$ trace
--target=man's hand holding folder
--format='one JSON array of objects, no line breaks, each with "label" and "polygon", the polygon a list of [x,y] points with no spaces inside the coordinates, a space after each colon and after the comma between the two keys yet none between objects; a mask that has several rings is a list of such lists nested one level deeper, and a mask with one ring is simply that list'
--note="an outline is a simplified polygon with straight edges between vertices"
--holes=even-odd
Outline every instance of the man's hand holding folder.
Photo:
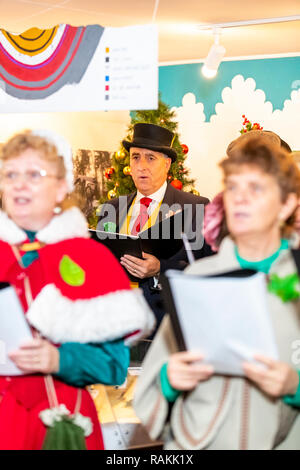
[{"label": "man's hand holding folder", "polygon": [[132,280],[137,280],[157,276],[160,271],[160,260],[169,258],[177,253],[183,246],[181,235],[182,229],[183,211],[168,217],[157,223],[148,229],[141,232],[136,236],[107,232],[104,230],[90,230],[92,238],[105,244],[115,255],[129,274]]},{"label": "man's hand holding folder", "polygon": [[154,256],[148,253],[142,252],[143,258],[144,259],[140,259],[136,257],[126,254],[122,258],[121,256],[120,262],[123,267],[133,276],[143,279],[149,277],[157,276],[160,271],[160,261]]}]

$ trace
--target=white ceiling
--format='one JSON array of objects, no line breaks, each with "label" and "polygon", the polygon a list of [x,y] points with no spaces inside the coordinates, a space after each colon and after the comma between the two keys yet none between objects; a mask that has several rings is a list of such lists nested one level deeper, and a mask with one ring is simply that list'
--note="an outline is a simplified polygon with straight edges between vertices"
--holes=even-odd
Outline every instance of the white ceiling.
[{"label": "white ceiling", "polygon": [[[159,28],[159,58],[160,62],[171,61],[184,61],[197,60],[205,57],[212,42],[212,36],[210,31],[200,31],[196,29],[197,24],[212,24],[253,19],[281,17],[300,15],[300,0],[252,0],[248,2],[240,0],[212,0],[208,1],[196,0],[160,0],[155,20]],[[156,0],[23,0],[0,0],[0,27],[15,33],[21,33],[31,27],[48,28],[59,23],[68,23],[76,26],[96,23],[105,26],[121,26],[150,23],[153,16]],[[226,47],[226,56],[230,57],[269,54],[300,53],[300,21],[273,24],[223,29],[221,43]]]}]

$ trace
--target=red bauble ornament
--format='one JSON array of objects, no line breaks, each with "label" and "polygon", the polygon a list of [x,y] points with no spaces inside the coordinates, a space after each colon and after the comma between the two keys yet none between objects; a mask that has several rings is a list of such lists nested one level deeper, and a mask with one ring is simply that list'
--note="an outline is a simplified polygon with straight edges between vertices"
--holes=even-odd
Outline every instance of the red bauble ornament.
[{"label": "red bauble ornament", "polygon": [[182,182],[177,179],[174,179],[170,184],[176,189],[181,190],[183,186]]},{"label": "red bauble ornament", "polygon": [[108,168],[106,169],[104,174],[105,176],[105,178],[110,179],[111,179],[112,175],[114,174],[115,170],[113,167]]},{"label": "red bauble ornament", "polygon": [[172,176],[170,175],[169,174],[167,178],[169,182],[170,181],[172,180]]},{"label": "red bauble ornament", "polygon": [[184,144],[181,144],[182,149],[184,154],[187,154],[189,150],[188,146]]}]

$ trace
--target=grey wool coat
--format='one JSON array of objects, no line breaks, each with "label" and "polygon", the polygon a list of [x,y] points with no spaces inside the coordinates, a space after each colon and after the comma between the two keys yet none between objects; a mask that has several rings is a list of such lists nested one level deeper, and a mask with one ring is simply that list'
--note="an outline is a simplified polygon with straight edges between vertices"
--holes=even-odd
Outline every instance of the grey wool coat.
[{"label": "grey wool coat", "polygon": [[[204,449],[250,449],[264,450],[278,448],[280,444],[289,448],[300,449],[300,428],[299,409],[287,405],[280,399],[271,398],[265,394],[246,378],[216,375],[204,382],[200,382],[193,391],[180,394],[169,413],[169,405],[161,391],[159,375],[161,367],[168,359],[169,355],[177,351],[177,346],[168,314],[166,315],[143,364],[143,371],[138,381],[134,402],[135,411],[148,431],[152,439],[163,439],[165,449],[185,449],[189,450]],[[293,361],[293,344],[300,339],[300,300],[283,303],[277,295],[268,292],[268,301],[280,360],[289,363],[292,367],[297,368]],[[239,268],[234,252],[234,244],[228,236],[223,242],[217,255],[197,261],[187,268],[186,274],[215,274]],[[270,273],[276,273],[281,277],[297,272],[290,250],[283,250],[272,266]],[[296,427],[298,432],[291,430]]]}]

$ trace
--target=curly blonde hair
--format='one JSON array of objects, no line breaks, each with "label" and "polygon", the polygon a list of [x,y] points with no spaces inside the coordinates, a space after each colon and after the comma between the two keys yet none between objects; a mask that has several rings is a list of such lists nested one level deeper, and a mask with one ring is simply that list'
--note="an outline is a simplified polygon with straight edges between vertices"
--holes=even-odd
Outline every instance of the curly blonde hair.
[{"label": "curly blonde hair", "polygon": [[[25,130],[24,132],[16,134],[0,147],[0,159],[2,162],[19,156],[29,148],[38,152],[41,159],[54,164],[56,168],[56,174],[58,179],[66,179],[66,169],[64,163],[63,157],[58,154],[56,146],[43,137],[34,134],[29,130]],[[67,195],[60,205],[62,210],[66,210],[71,207],[80,205],[76,197],[73,193]]]}]

